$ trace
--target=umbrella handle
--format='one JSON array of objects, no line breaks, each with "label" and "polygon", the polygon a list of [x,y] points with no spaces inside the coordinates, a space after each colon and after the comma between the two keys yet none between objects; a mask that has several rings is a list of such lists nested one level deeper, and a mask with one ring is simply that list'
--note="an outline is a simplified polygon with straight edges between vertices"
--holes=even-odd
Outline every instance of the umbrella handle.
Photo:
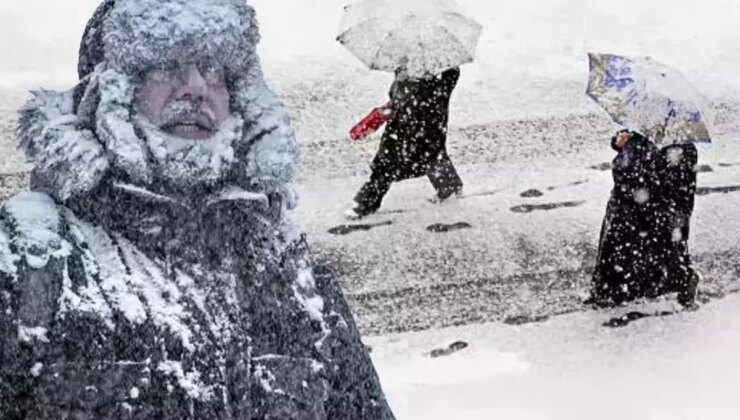
[{"label": "umbrella handle", "polygon": [[364,118],[350,130],[350,138],[353,140],[360,140],[365,138],[376,131],[385,124],[390,117],[392,109],[389,102],[388,104],[375,108]]}]

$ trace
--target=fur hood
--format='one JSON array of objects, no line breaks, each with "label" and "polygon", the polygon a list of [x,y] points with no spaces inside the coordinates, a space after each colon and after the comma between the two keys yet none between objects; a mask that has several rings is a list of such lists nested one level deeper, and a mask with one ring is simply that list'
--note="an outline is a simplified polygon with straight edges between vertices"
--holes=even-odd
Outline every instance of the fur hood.
[{"label": "fur hood", "polygon": [[[241,0],[108,0],[100,6],[88,25],[81,45],[79,69],[81,81],[74,89],[65,92],[39,91],[21,110],[18,129],[20,144],[33,164],[31,190],[47,193],[62,203],[73,197],[86,195],[110,176],[163,193],[153,156],[155,152],[135,125],[134,95],[137,79],[146,69],[173,61],[182,56],[193,58],[218,58],[234,77],[231,82],[232,114],[239,122],[233,142],[219,145],[218,153],[202,157],[209,160],[209,175],[183,173],[182,183],[212,187],[239,187],[251,192],[280,197],[287,207],[292,208],[297,202],[291,186],[298,150],[287,110],[266,85],[256,51],[259,36],[253,9]],[[189,157],[195,159],[200,151],[209,145],[189,148]]]}]

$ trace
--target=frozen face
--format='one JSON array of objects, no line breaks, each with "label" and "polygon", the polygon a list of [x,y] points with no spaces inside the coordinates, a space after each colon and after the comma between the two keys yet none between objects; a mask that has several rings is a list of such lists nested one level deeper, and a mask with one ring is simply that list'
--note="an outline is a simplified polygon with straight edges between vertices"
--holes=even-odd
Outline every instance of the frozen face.
[{"label": "frozen face", "polygon": [[209,62],[199,63],[189,62],[165,68],[156,68],[144,73],[143,80],[136,91],[135,102],[135,109],[161,130],[171,135],[192,140],[203,140],[212,137],[229,115],[230,96],[223,66]]}]

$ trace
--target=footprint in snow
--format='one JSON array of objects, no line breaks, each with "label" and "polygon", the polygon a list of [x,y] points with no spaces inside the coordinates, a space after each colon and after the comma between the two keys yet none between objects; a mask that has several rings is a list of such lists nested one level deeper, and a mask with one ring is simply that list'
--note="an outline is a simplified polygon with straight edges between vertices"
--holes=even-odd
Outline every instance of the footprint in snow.
[{"label": "footprint in snow", "polygon": [[469,347],[468,343],[464,341],[456,341],[448,346],[447,348],[437,349],[432,350],[428,355],[432,358],[437,358],[451,355]]},{"label": "footprint in snow", "polygon": [[740,185],[733,185],[735,186],[712,187],[699,187],[696,191],[696,195],[700,196],[704,196],[712,194],[725,194],[733,192],[740,192]]},{"label": "footprint in snow", "polygon": [[394,223],[391,221],[384,221],[386,222],[364,224],[360,224],[340,225],[332,228],[328,230],[328,233],[335,235],[348,235],[355,232],[368,231],[377,227],[392,225]]},{"label": "footprint in snow", "polygon": [[603,324],[604,327],[613,328],[622,328],[638,320],[650,317],[660,317],[669,316],[674,314],[677,312],[666,311],[658,312],[653,314],[641,312],[633,311],[621,316],[613,318]]},{"label": "footprint in snow", "polygon": [[569,201],[567,202],[550,203],[540,204],[535,204],[533,205],[527,204],[513,207],[509,210],[515,213],[527,214],[536,211],[548,211],[563,208],[571,208],[580,206],[586,203],[583,201]]},{"label": "footprint in snow", "polygon": [[513,326],[517,326],[534,323],[540,323],[548,321],[551,318],[547,315],[529,316],[527,315],[519,315],[515,316],[510,316],[504,319],[503,323],[507,325]]},{"label": "footprint in snow", "polygon": [[452,224],[447,224],[439,223],[431,225],[426,228],[427,231],[435,233],[444,233],[459,230],[472,228],[472,225],[466,222],[460,222]]},{"label": "footprint in snow", "polygon": [[411,212],[409,210],[401,209],[392,209],[390,210],[380,210],[374,214],[379,215],[386,215],[403,214]]},{"label": "footprint in snow", "polygon": [[544,193],[537,189],[531,189],[521,193],[520,196],[523,198],[533,198],[540,197],[544,196]]}]

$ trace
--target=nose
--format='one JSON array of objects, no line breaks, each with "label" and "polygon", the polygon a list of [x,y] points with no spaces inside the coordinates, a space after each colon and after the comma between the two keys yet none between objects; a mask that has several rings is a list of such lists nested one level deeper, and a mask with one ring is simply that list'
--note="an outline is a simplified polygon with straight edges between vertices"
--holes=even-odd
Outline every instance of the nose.
[{"label": "nose", "polygon": [[207,94],[207,83],[197,66],[193,64],[190,64],[185,66],[181,75],[181,86],[178,90],[176,97],[181,100],[203,100]]}]

